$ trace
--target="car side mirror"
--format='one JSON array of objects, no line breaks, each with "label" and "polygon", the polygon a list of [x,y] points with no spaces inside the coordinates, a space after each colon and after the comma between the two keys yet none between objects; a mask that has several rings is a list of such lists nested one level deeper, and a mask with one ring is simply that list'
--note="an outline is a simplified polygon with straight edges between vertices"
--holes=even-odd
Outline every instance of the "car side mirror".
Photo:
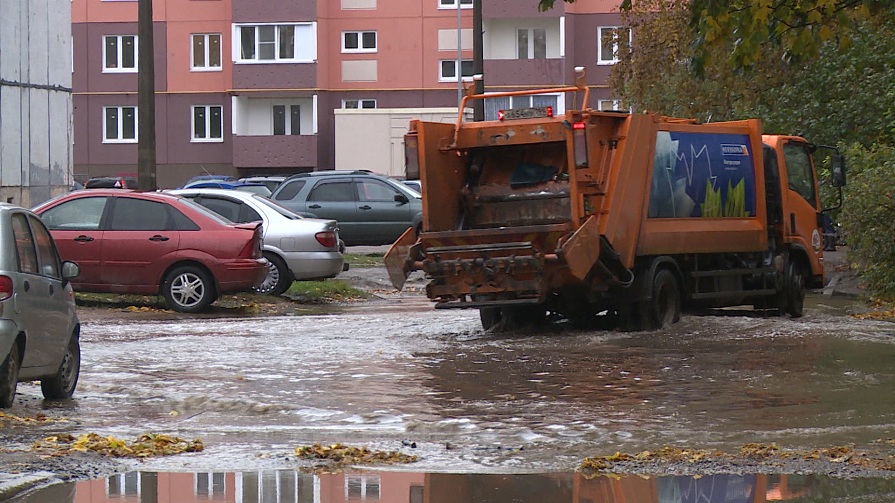
[{"label": "car side mirror", "polygon": [[78,264],[74,262],[70,261],[64,261],[62,264],[62,278],[64,282],[67,282],[78,277],[80,274],[80,268]]},{"label": "car side mirror", "polygon": [[406,195],[402,194],[397,194],[394,196],[394,200],[402,204],[405,204],[409,202],[409,198]]}]

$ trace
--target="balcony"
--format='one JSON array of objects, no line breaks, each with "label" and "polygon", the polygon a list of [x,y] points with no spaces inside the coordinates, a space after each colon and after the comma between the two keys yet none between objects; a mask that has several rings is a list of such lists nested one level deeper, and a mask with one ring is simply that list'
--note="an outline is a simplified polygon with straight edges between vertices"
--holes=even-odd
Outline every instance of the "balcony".
[{"label": "balcony", "polygon": [[318,162],[317,143],[318,135],[281,135],[259,136],[237,136],[233,135],[233,167],[238,168],[299,168],[304,169],[316,167]]},{"label": "balcony", "polygon": [[568,63],[563,59],[486,59],[483,63],[483,71],[486,91],[498,91],[490,86],[531,87],[538,87],[564,85],[571,85],[573,78],[573,68],[568,67]]}]

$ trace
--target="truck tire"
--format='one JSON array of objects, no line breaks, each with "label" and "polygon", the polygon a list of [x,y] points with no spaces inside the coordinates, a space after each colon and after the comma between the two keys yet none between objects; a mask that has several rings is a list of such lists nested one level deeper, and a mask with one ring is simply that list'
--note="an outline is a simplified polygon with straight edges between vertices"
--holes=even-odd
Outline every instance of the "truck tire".
[{"label": "truck tire", "polygon": [[500,323],[501,319],[501,308],[494,307],[479,308],[481,322],[484,330],[486,331],[490,330]]},{"label": "truck tire", "polygon": [[70,399],[74,393],[79,377],[80,364],[81,358],[80,353],[79,338],[77,334],[73,334],[57,373],[51,377],[40,381],[42,393],[45,399],[51,400],[58,399]]},{"label": "truck tire", "polygon": [[800,263],[796,260],[791,260],[788,264],[785,277],[785,305],[784,312],[794,318],[802,317],[804,313],[804,302],[806,290],[805,283],[805,275]]},{"label": "truck tire", "polygon": [[677,279],[674,273],[667,269],[660,269],[656,274],[653,281],[652,298],[646,305],[647,310],[645,321],[649,330],[656,330],[666,328],[679,321],[681,317],[681,296]]},{"label": "truck tire", "polygon": [[19,345],[14,342],[5,360],[0,367],[0,408],[7,408],[11,407],[15,399],[19,369]]}]

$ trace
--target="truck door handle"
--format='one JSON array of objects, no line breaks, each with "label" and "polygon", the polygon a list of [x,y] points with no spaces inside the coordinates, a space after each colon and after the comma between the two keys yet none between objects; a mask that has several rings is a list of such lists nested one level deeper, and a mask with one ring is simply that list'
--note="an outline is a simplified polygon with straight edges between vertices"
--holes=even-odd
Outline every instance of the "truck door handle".
[{"label": "truck door handle", "polygon": [[364,210],[368,210],[372,209],[372,207],[368,205],[362,205],[364,206],[359,206],[359,209]]},{"label": "truck door handle", "polygon": [[148,239],[151,241],[166,241],[170,239],[169,237],[159,235],[155,235],[151,237]]},{"label": "truck door handle", "polygon": [[94,238],[90,236],[82,235],[81,235],[73,239],[77,242],[90,242],[94,240]]},{"label": "truck door handle", "polygon": [[313,205],[309,205],[308,208],[314,209],[318,209],[322,207],[318,204],[311,204]]}]

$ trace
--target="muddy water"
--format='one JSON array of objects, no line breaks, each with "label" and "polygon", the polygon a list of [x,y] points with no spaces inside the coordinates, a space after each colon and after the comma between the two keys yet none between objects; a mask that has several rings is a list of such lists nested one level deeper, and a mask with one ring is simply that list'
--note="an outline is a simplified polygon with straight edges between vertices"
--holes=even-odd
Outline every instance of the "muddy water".
[{"label": "muddy water", "polygon": [[[855,320],[827,299],[814,299],[804,319],[793,320],[731,310],[687,317],[668,331],[629,333],[575,330],[560,324],[519,333],[491,334],[482,332],[476,311],[435,311],[424,301],[385,302],[335,315],[157,322],[87,323],[82,330],[83,369],[76,400],[60,412],[72,419],[65,430],[130,438],[147,431],[202,439],[207,449],[201,454],[152,459],[140,464],[142,471],[194,470],[225,471],[296,466],[292,448],[316,442],[340,442],[415,453],[422,459],[413,470],[500,473],[572,471],[584,457],[673,446],[721,449],[730,452],[746,442],[772,443],[794,449],[847,445],[880,449],[875,440],[895,437],[895,324]],[[39,396],[39,387],[24,385],[21,394]]]},{"label": "muddy water", "polygon": [[100,503],[126,500],[135,503],[197,503],[209,501],[232,503],[340,503],[350,501],[388,501],[394,503],[575,503],[763,503],[771,501],[859,501],[863,503],[889,503],[895,498],[895,479],[869,479],[847,480],[805,475],[714,475],[702,477],[677,476],[645,477],[631,476],[586,478],[576,473],[494,474],[422,473],[414,472],[370,471],[312,474],[299,473],[293,470],[254,470],[231,472],[130,472],[105,479],[53,486],[13,501],[17,503]]}]

